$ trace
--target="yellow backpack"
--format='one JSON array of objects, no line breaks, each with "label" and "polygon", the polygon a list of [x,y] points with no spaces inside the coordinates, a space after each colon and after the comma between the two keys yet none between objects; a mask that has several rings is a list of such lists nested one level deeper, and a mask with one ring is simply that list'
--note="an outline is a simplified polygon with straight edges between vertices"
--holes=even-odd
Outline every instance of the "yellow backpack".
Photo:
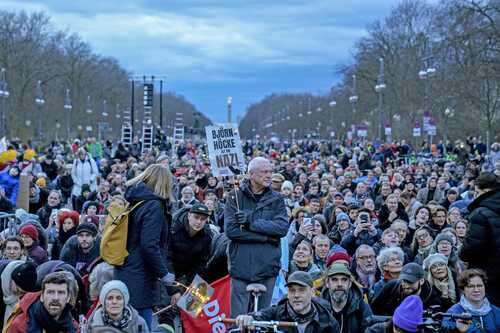
[{"label": "yellow backpack", "polygon": [[111,265],[118,266],[122,266],[126,258],[129,254],[127,250],[128,225],[130,213],[141,204],[145,201],[140,201],[130,208],[128,202],[122,198],[114,198],[107,208],[108,212],[105,219],[105,224],[100,244],[100,257],[106,262]]}]

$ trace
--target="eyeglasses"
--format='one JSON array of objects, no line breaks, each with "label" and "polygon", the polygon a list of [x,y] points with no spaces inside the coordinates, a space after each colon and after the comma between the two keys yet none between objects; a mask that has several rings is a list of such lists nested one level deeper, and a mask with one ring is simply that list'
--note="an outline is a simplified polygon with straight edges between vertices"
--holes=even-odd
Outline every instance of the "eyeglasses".
[{"label": "eyeglasses", "polygon": [[368,255],[366,256],[361,256],[357,257],[357,259],[362,261],[371,260],[375,260],[375,256],[373,255]]},{"label": "eyeglasses", "polygon": [[479,284],[477,285],[466,285],[466,288],[473,289],[483,289],[485,286],[483,284]]},{"label": "eyeglasses", "polygon": [[418,235],[415,237],[419,240],[424,240],[430,236],[428,233],[424,233],[419,235]]}]

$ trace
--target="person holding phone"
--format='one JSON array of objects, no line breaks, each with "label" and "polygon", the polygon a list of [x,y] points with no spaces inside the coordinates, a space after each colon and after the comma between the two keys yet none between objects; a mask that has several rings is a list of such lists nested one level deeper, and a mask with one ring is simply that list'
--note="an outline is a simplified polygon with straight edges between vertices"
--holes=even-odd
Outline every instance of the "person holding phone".
[{"label": "person holding phone", "polygon": [[380,240],[381,235],[381,231],[374,226],[371,220],[369,209],[363,208],[359,210],[357,218],[355,222],[355,228],[353,232],[347,235],[343,238],[341,242],[341,246],[352,256],[358,247],[363,244],[372,246]]}]

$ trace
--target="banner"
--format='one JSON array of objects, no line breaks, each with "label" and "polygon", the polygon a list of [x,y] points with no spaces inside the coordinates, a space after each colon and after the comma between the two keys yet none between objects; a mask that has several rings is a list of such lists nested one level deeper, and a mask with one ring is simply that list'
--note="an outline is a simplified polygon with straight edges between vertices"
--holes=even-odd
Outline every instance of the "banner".
[{"label": "banner", "polygon": [[180,313],[185,333],[217,332],[226,332],[227,330],[225,324],[217,321],[219,317],[225,318],[229,318],[230,314],[230,278],[228,274],[227,276],[220,279],[212,283],[213,293],[210,299],[202,305],[201,310],[196,317],[181,309]]},{"label": "banner", "polygon": [[225,124],[227,125],[213,126],[207,126],[206,129],[208,152],[213,176],[228,176],[235,175],[234,170],[238,170],[242,173],[246,173],[246,167],[242,149],[241,141],[237,127],[231,124]]}]

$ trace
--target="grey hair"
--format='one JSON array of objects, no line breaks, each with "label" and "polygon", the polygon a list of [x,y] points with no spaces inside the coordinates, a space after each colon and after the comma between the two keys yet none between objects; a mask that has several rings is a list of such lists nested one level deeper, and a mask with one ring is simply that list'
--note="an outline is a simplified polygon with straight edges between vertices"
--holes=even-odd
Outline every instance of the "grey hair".
[{"label": "grey hair", "polygon": [[383,272],[383,268],[389,261],[391,255],[395,254],[399,256],[402,263],[403,261],[404,263],[404,254],[403,250],[399,247],[389,247],[391,248],[386,248],[382,249],[376,259],[377,261],[377,265],[380,271]]},{"label": "grey hair", "polygon": [[269,164],[271,162],[267,159],[259,156],[260,157],[256,157],[250,161],[247,168],[247,172],[250,173],[254,172],[257,169],[261,166],[265,164]]},{"label": "grey hair", "polygon": [[365,250],[372,250],[375,254],[374,248],[366,244],[363,244],[361,245],[356,249],[355,254],[355,258],[359,257],[358,256],[360,251]]}]

